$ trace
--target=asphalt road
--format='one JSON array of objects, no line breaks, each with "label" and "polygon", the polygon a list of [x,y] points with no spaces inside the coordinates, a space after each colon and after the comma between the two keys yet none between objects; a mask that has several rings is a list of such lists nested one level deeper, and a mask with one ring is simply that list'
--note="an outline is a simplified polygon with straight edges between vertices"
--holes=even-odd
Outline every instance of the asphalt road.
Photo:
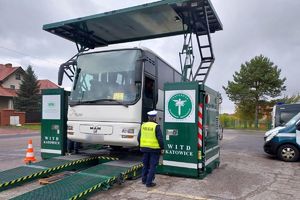
[{"label": "asphalt road", "polygon": [[36,155],[37,160],[41,160],[40,155],[40,134],[38,133],[30,133],[26,134],[6,134],[0,135],[0,171],[1,171],[12,168],[16,166],[24,165],[23,159],[25,158],[26,152],[28,145],[28,139],[32,139],[35,152],[35,157]]},{"label": "asphalt road", "polygon": [[[156,199],[170,200],[189,199],[197,199],[204,200],[209,199],[222,200],[236,199],[243,200],[279,200],[300,199],[300,162],[290,163],[286,163],[268,155],[263,152],[263,132],[249,131],[224,130],[224,139],[220,142],[221,150],[221,166],[203,180],[157,175],[156,178],[157,186],[150,189],[141,184],[141,180],[127,181],[121,186],[117,185],[107,191],[97,193],[90,197],[90,199],[117,199],[124,200],[147,199],[155,200]],[[0,170],[11,168],[22,165],[27,145],[27,136],[21,136],[8,137],[0,136]],[[41,187],[35,182],[27,185],[6,191],[0,192],[0,199],[4,199],[21,194],[26,191]],[[37,135],[31,137],[33,141],[36,151],[39,151],[39,143],[40,137]],[[40,159],[38,153],[35,155]]]}]

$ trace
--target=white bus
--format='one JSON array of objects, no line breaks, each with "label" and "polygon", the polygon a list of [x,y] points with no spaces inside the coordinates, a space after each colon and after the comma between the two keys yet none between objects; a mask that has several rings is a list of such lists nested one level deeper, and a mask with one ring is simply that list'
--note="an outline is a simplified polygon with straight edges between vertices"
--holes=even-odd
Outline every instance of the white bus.
[{"label": "white bus", "polygon": [[158,124],[162,125],[163,121],[163,91],[164,83],[169,82],[177,82],[181,81],[181,74],[164,61],[158,56],[149,50],[138,48],[122,49],[106,51],[86,53],[79,55],[77,59],[77,68],[69,101],[68,119],[67,123],[68,127],[68,139],[77,142],[108,145],[115,146],[125,146],[130,147],[137,146],[137,136],[142,122],[147,121],[147,112],[154,109],[158,110]]}]

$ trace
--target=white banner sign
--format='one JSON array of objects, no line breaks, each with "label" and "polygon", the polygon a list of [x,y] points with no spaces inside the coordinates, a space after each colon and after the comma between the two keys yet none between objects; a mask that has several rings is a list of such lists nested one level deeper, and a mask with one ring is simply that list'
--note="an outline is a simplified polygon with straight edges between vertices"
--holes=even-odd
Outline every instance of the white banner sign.
[{"label": "white banner sign", "polygon": [[60,114],[61,108],[60,95],[43,95],[42,100],[42,119],[60,119],[61,117],[61,112]]}]

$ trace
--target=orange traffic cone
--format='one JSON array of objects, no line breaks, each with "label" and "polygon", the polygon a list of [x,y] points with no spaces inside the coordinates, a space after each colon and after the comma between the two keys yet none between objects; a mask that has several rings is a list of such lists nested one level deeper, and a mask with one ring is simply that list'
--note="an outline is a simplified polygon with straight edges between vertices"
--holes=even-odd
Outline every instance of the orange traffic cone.
[{"label": "orange traffic cone", "polygon": [[34,151],[32,143],[32,141],[30,138],[28,141],[28,148],[26,154],[26,156],[24,160],[26,164],[30,164],[31,162],[36,161],[36,159],[34,155]]}]

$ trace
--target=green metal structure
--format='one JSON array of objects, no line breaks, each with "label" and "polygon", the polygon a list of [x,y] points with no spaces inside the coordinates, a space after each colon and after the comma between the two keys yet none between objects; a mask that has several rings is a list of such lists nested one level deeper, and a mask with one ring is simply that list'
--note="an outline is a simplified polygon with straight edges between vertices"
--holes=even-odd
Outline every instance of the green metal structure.
[{"label": "green metal structure", "polygon": [[[211,41],[210,34],[223,29],[223,27],[210,1],[211,0],[165,0],[156,2],[119,10],[104,13],[65,21],[44,25],[43,29],[51,33],[71,41],[77,45],[78,53],[61,66],[60,70],[64,71],[71,81],[73,81],[76,68],[76,59],[79,54],[87,50],[119,43],[130,42],[179,35],[184,35],[184,42],[182,50],[180,53],[182,76],[183,81],[191,80],[198,81],[202,84],[204,84],[214,61],[214,56]],[[192,36],[193,34],[196,38],[201,61],[197,67],[194,62],[194,53],[192,42]],[[62,76],[57,83],[62,84]]]},{"label": "green metal structure", "polygon": [[219,108],[220,94],[204,85],[199,85],[199,82],[185,82],[183,83],[179,83],[165,84],[165,105],[164,128],[164,132],[165,152],[163,158],[163,164],[159,167],[160,173],[198,178],[203,178],[215,168],[219,166],[220,162],[220,151],[218,134],[219,120]]},{"label": "green metal structure", "polygon": [[207,35],[207,30],[206,23],[209,22],[209,32],[213,33],[216,31],[222,30],[222,25],[210,1],[211,0],[166,0],[142,5],[89,16],[50,24],[44,25],[43,29],[51,33],[69,40],[83,47],[91,49],[120,43],[144,40],[184,34],[192,32],[198,35]]},{"label": "green metal structure", "polygon": [[67,121],[68,97],[69,92],[65,91],[61,88],[56,89],[50,89],[42,90],[42,111],[41,134],[41,158],[46,159],[58,156],[65,155],[67,144],[67,136],[66,131],[67,127],[66,122]]}]

